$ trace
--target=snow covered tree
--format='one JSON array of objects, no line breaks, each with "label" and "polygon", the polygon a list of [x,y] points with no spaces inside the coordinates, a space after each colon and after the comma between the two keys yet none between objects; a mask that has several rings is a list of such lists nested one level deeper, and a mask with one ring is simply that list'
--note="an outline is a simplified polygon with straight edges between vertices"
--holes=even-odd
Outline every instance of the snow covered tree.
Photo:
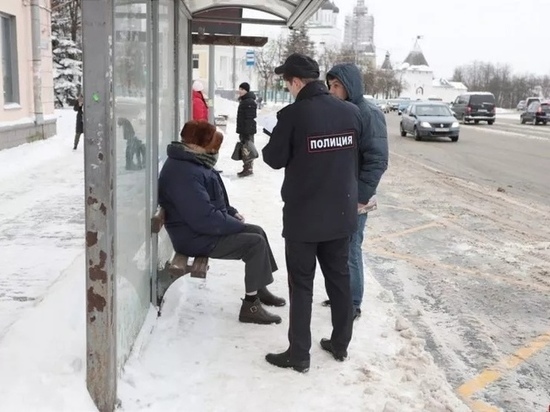
[{"label": "snow covered tree", "polygon": [[296,30],[292,30],[289,35],[286,44],[285,49],[284,58],[288,57],[291,53],[300,53],[308,56],[314,58],[315,56],[315,48],[314,44],[310,39],[308,32],[307,26],[303,26]]},{"label": "snow covered tree", "polygon": [[62,107],[68,104],[71,105],[78,96],[80,92],[82,77],[82,50],[78,47],[76,43],[69,39],[64,38],[56,39],[51,41],[57,45],[53,50],[53,55],[54,71],[53,75],[54,81],[54,93],[57,107]]},{"label": "snow covered tree", "polygon": [[68,104],[71,105],[78,96],[80,90],[82,78],[82,59],[81,36],[81,0],[52,0],[51,4],[52,12],[52,41],[54,89],[55,103],[57,107],[62,107]]}]

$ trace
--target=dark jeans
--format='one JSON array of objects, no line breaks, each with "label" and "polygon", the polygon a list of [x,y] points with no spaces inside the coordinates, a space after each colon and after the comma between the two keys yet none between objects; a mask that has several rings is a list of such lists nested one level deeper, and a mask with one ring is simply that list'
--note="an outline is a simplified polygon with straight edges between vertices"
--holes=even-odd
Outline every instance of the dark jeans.
[{"label": "dark jeans", "polygon": [[272,273],[278,269],[265,232],[260,226],[250,224],[246,224],[245,230],[239,233],[222,237],[209,255],[210,258],[232,260],[243,260],[245,263],[245,288],[247,293],[256,291],[272,283],[273,279]]},{"label": "dark jeans", "polygon": [[349,245],[350,239],[347,237],[331,241],[316,243],[309,243],[286,241],[286,258],[288,273],[290,304],[289,332],[288,336],[290,345],[290,359],[298,361],[308,360],[311,346],[311,332],[310,328],[314,280],[316,265],[316,259],[318,259],[325,281],[326,292],[331,302],[331,311],[333,331],[331,337],[333,348],[337,351],[343,351],[347,350],[352,334],[353,315],[348,261]]}]

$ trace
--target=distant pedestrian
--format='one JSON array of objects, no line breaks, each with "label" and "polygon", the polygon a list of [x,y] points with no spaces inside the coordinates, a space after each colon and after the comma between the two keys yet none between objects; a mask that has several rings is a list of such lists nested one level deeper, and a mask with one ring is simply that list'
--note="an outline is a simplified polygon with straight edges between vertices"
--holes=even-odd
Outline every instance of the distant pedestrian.
[{"label": "distant pedestrian", "polygon": [[83,96],[81,93],[74,105],[74,109],[77,113],[76,120],[75,134],[74,139],[73,150],[76,150],[79,143],[80,137],[83,133]]},{"label": "distant pedestrian", "polygon": [[[136,136],[134,128],[130,121],[126,118],[120,117],[117,122],[117,125],[122,127],[123,131],[123,137],[126,141],[126,152],[125,154],[126,162],[125,166],[126,170],[139,170],[145,168],[145,144]],[[134,163],[134,156],[136,159],[136,163]]]},{"label": "distant pedestrian", "polygon": [[239,139],[242,145],[241,158],[243,162],[243,170],[237,174],[240,177],[245,177],[253,174],[253,161],[258,155],[254,143],[254,137],[257,131],[256,119],[257,115],[257,110],[256,97],[254,93],[250,91],[250,84],[245,82],[239,85],[239,102],[236,125],[236,131],[239,135]]},{"label": "distant pedestrian", "polygon": [[192,91],[192,114],[193,120],[201,120],[208,121],[209,114],[209,110],[208,105],[205,98],[203,94],[204,86],[202,82],[198,80],[193,82]]}]

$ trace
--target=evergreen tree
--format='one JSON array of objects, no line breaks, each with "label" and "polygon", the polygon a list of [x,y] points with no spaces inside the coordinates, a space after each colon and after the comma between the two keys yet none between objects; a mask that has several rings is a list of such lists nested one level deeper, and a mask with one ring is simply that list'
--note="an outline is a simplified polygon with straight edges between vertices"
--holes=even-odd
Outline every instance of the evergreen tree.
[{"label": "evergreen tree", "polygon": [[52,28],[52,42],[54,89],[55,103],[58,108],[67,105],[71,105],[78,96],[80,92],[82,77],[81,18],[81,0],[52,0],[52,16],[51,20]]},{"label": "evergreen tree", "polygon": [[296,30],[292,30],[289,35],[286,44],[285,49],[284,58],[288,57],[291,53],[300,53],[308,56],[314,58],[315,56],[315,50],[314,43],[310,40],[308,32],[307,27],[303,26]]}]

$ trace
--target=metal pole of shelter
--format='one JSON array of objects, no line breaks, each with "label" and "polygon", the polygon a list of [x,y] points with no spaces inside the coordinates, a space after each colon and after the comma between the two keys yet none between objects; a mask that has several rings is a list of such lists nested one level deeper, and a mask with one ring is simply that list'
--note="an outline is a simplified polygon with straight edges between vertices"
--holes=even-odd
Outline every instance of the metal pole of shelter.
[{"label": "metal pole of shelter", "polygon": [[114,410],[116,399],[116,294],[115,271],[115,233],[116,229],[115,208],[115,166],[114,129],[113,118],[114,112],[113,91],[113,33],[114,15],[113,0],[82,1],[83,53],[83,66],[85,182],[86,277],[86,331],[87,389],[100,412],[110,412]]}]

